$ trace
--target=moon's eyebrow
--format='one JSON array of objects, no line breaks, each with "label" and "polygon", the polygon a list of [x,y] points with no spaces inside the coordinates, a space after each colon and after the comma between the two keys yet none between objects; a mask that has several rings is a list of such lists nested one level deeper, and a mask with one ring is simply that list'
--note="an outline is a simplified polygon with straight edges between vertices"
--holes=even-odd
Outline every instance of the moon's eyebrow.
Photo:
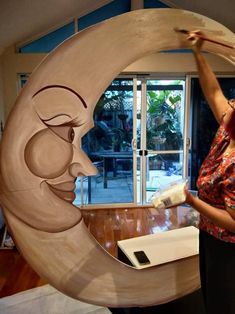
[{"label": "moon's eyebrow", "polygon": [[60,88],[65,89],[71,92],[77,96],[80,100],[82,103],[85,109],[86,107],[87,109],[87,105],[84,99],[75,91],[69,87],[62,85],[50,85],[46,86],[37,91],[33,96],[34,97],[41,92],[47,89],[54,88]]}]

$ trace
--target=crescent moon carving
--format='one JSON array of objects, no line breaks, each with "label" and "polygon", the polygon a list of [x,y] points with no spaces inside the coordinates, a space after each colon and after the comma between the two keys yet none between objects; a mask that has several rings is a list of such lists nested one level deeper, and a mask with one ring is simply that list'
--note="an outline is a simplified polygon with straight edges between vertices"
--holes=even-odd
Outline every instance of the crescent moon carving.
[{"label": "crescent moon carving", "polygon": [[[189,47],[186,40],[172,30],[177,27],[193,30],[200,29],[210,33],[218,39],[235,42],[234,34],[222,25],[206,17],[191,12],[174,9],[156,9],[134,11],[111,19],[89,28],[73,36],[62,44],[50,54],[34,72],[19,96],[7,121],[1,145],[0,174],[1,181],[0,194],[1,202],[8,225],[19,249],[33,268],[53,286],[67,295],[85,302],[112,307],[144,306],[163,303],[182,296],[199,288],[198,259],[194,257],[143,270],[138,270],[120,262],[107,253],[96,241],[88,231],[83,221],[79,209],[72,205],[73,198],[74,181],[77,176],[93,174],[96,170],[80,146],[81,138],[93,125],[92,116],[96,103],[110,82],[128,65],[145,55],[164,50]],[[235,64],[235,54],[234,50],[206,42],[204,47],[206,51],[220,55]]]}]

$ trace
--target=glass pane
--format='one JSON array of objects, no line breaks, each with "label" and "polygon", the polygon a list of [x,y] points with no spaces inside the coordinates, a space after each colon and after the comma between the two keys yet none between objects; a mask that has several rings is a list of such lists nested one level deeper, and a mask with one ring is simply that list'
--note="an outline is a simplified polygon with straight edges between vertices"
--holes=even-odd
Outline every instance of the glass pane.
[{"label": "glass pane", "polygon": [[29,78],[30,74],[31,73],[20,73],[19,75],[18,73],[19,83],[19,89],[22,89],[26,83]]},{"label": "glass pane", "polygon": [[148,80],[147,85],[147,150],[181,150],[183,145],[184,104],[184,81],[180,80]]},{"label": "glass pane", "polygon": [[136,186],[137,192],[137,204],[139,204],[140,203],[142,199],[141,194],[142,193],[141,190],[141,183],[142,185],[141,179],[142,181],[141,172],[141,158],[138,154],[137,156],[137,166],[136,173],[137,177],[136,180],[137,188]]},{"label": "glass pane", "polygon": [[182,179],[183,159],[183,153],[177,153],[175,154],[149,154],[147,157],[146,183],[146,200],[148,201],[156,190],[159,190],[167,186],[173,182]]},{"label": "glass pane", "polygon": [[137,119],[136,122],[137,132],[136,136],[137,142],[137,149],[140,149],[141,143],[141,82],[139,79],[137,82],[137,96],[136,94],[137,99],[137,103],[136,118]]},{"label": "glass pane", "polygon": [[[99,173],[95,176],[84,178],[83,183],[83,200],[84,204],[127,203],[133,202],[133,154],[131,144],[133,136],[133,117],[132,113],[133,101],[133,81],[129,79],[115,79],[102,96],[98,102],[94,112],[94,128],[82,139],[82,144],[83,149],[97,168]],[[82,200],[79,195],[77,203]],[[77,187],[78,193],[81,189]]]}]

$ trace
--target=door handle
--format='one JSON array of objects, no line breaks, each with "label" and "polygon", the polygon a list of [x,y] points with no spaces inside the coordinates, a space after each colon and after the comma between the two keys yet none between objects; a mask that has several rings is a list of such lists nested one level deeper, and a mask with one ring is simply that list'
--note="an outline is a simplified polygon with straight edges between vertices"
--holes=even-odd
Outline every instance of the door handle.
[{"label": "door handle", "polygon": [[136,150],[137,148],[137,143],[136,139],[133,138],[131,142],[131,144],[132,150]]},{"label": "door handle", "polygon": [[191,147],[191,138],[188,137],[186,140],[186,145],[189,150]]},{"label": "door handle", "polygon": [[148,155],[148,151],[146,150],[139,150],[139,156],[147,156]]}]

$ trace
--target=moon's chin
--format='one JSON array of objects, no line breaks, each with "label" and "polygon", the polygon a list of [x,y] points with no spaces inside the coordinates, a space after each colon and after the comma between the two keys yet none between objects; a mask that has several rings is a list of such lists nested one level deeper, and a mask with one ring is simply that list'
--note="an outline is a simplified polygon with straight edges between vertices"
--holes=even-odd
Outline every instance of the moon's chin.
[{"label": "moon's chin", "polygon": [[60,190],[56,189],[49,185],[50,190],[57,196],[61,199],[70,203],[73,203],[74,199],[75,201],[76,196],[74,192],[75,191],[68,191]]}]

